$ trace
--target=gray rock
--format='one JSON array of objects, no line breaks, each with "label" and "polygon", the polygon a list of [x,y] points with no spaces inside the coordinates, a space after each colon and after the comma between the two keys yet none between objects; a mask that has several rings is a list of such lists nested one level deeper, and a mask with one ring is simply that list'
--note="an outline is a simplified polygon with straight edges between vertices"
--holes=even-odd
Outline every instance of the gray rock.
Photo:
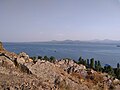
[{"label": "gray rock", "polygon": [[73,62],[75,61],[71,60],[65,59],[67,60],[61,60],[56,63],[58,67],[62,68],[63,69],[65,70],[63,71],[67,71],[69,73],[78,72],[78,73],[82,71],[80,70],[86,70],[86,67],[83,65],[79,65]]},{"label": "gray rock", "polygon": [[0,65],[8,68],[15,68],[15,66],[13,62],[11,60],[4,56],[0,56]]},{"label": "gray rock", "polygon": [[21,52],[18,56],[20,58],[25,58],[23,59],[28,60],[29,58],[29,54],[28,56],[25,52]]}]

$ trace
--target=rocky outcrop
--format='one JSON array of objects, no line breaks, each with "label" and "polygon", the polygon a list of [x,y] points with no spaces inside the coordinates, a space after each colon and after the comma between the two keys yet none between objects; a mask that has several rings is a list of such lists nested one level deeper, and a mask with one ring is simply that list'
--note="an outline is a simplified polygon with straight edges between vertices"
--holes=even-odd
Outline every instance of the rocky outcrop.
[{"label": "rocky outcrop", "polygon": [[[35,63],[35,65],[33,62],[25,63],[27,62],[20,62],[18,58],[21,58],[25,61],[26,60],[22,57],[20,57],[18,54],[17,58],[11,59],[10,56],[6,56],[9,54],[2,54],[0,57],[0,76],[4,77],[2,78],[0,78],[0,90],[4,89],[7,90],[17,90],[15,89],[22,90],[79,90],[81,86],[81,90],[88,90],[88,87],[86,85],[82,84],[76,79],[76,80],[73,78],[65,71],[61,68],[52,63],[48,62],[49,61],[40,60]],[[16,62],[18,65],[18,66],[14,63]],[[23,71],[24,69],[24,72],[20,72]],[[31,73],[28,73],[29,72]]]},{"label": "rocky outcrop", "polygon": [[0,51],[3,51],[4,50],[2,42],[0,42]]},{"label": "rocky outcrop", "polygon": [[56,64],[57,66],[63,69],[65,70],[63,71],[67,71],[69,74],[75,72],[79,73],[84,70],[85,72],[86,68],[84,65],[80,65],[76,64],[73,60],[64,59],[66,60],[59,60]]},{"label": "rocky outcrop", "polygon": [[[71,77],[66,71],[63,71],[65,70],[61,68],[52,63],[51,63],[47,61],[42,60],[44,61],[42,61],[38,60],[40,61],[36,62],[36,64],[30,63],[32,64],[27,63],[26,65],[32,73],[33,74],[37,76],[38,78],[42,78],[44,80],[42,81],[47,81],[51,87],[52,89],[52,90],[56,89],[54,90],[88,90],[88,87],[83,85],[83,84],[80,83],[80,81],[76,79]],[[79,88],[82,87],[81,89]]]}]

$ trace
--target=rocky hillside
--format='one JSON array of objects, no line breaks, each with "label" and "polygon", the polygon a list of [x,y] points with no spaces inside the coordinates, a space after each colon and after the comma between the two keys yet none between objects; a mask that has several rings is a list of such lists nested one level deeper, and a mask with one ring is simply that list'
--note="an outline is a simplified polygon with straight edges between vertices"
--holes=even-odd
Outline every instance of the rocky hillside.
[{"label": "rocky hillside", "polygon": [[91,69],[86,69],[86,67],[85,66],[76,64],[73,60],[70,60],[66,59],[57,61],[57,60],[53,63],[50,62],[45,60],[41,60],[39,59],[35,62],[31,59],[30,58],[27,54],[23,52],[18,55],[14,53],[6,51],[0,51],[0,90],[120,90],[120,81],[112,77],[107,74],[99,72],[97,72]]}]

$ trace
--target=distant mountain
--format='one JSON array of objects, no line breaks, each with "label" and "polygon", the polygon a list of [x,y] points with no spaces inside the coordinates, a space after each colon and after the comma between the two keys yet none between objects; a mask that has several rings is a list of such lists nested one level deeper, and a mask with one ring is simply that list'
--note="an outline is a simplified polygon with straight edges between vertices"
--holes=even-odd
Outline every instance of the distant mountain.
[{"label": "distant mountain", "polygon": [[50,43],[55,43],[68,44],[73,44],[86,43],[99,43],[112,44],[120,44],[120,41],[118,40],[112,40],[106,39],[102,40],[97,39],[93,40],[84,41],[76,40],[68,40],[60,41],[54,40],[47,42]]},{"label": "distant mountain", "polygon": [[46,43],[51,43],[64,44],[76,44],[85,42],[85,41],[73,40],[65,40],[61,41],[53,40],[49,42]]},{"label": "distant mountain", "polygon": [[[43,43],[43,44],[45,43],[52,44],[50,43],[55,44],[77,44],[86,43],[84,44],[89,43],[87,44],[91,43],[102,44],[111,44],[120,45],[120,40],[113,40],[105,39],[103,40],[95,39],[93,40],[84,41],[78,40],[66,40],[60,41],[54,40],[50,41],[38,42],[21,42],[22,43],[36,44],[36,43],[40,44],[38,43]],[[8,42],[3,42],[6,43],[10,43]],[[12,43],[13,43],[13,42],[12,41]],[[17,43],[18,43],[18,42],[17,41]],[[19,42],[19,43],[20,43],[20,42]]]}]

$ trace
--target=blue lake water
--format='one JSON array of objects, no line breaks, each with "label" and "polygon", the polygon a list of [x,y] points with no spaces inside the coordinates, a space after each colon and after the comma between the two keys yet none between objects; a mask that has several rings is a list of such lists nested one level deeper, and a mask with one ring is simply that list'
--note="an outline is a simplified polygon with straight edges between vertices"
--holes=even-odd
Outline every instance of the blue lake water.
[{"label": "blue lake water", "polygon": [[116,45],[112,44],[99,44],[89,43],[73,44],[60,44],[50,43],[52,44],[48,43],[3,43],[5,48],[6,48],[6,50],[17,53],[24,52],[25,52],[31,56],[39,56],[37,55],[46,56],[44,55],[50,56],[54,56],[58,59],[63,58],[69,58],[73,59],[78,60],[79,57],[81,56],[85,59],[95,58],[96,60],[100,60],[103,66],[105,64],[109,64],[114,67],[115,67],[118,62],[120,63],[120,47],[116,47]]}]

